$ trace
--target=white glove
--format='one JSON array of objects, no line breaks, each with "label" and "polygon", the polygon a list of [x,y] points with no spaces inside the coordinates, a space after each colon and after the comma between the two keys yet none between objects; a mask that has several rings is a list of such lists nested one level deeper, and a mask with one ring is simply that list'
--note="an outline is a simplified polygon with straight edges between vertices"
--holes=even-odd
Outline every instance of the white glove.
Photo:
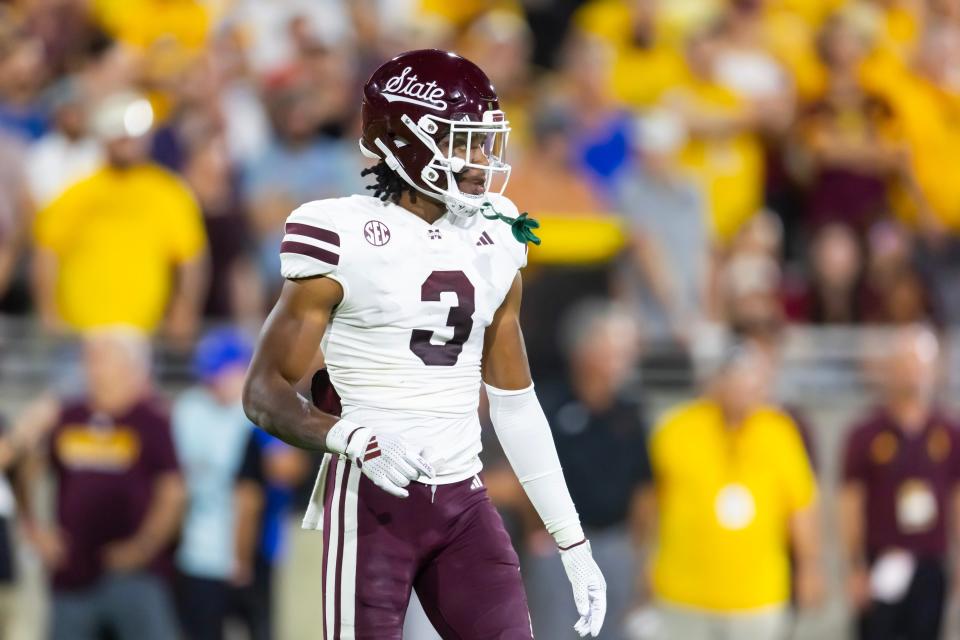
[{"label": "white glove", "polygon": [[376,485],[392,495],[406,498],[409,494],[405,487],[423,475],[432,478],[436,476],[433,468],[415,448],[400,437],[375,434],[372,429],[342,419],[331,428],[326,437],[326,445],[328,450],[334,453],[344,455],[356,464],[361,471]]},{"label": "white glove", "polygon": [[560,551],[561,560],[572,586],[577,610],[581,617],[574,627],[575,631],[582,637],[589,635],[596,637],[600,632],[606,612],[606,582],[598,566],[593,558],[589,542],[585,541],[568,549]]}]

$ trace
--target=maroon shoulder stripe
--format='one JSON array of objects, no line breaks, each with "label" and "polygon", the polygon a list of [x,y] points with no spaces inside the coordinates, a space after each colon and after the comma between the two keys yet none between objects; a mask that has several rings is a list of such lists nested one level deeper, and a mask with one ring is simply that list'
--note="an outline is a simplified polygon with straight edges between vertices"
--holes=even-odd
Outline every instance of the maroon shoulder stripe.
[{"label": "maroon shoulder stripe", "polygon": [[307,256],[332,265],[338,265],[339,261],[339,255],[325,249],[312,245],[294,241],[286,240],[281,243],[280,253],[293,253]]},{"label": "maroon shoulder stripe", "polygon": [[326,229],[302,223],[289,222],[285,224],[285,232],[289,234],[294,234],[308,237],[335,245],[340,247],[340,238],[337,233]]}]

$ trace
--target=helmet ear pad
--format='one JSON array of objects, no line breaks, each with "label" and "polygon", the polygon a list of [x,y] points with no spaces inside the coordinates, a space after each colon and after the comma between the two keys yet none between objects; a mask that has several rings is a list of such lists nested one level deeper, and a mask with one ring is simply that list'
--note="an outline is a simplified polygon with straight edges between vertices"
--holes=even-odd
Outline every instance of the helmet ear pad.
[{"label": "helmet ear pad", "polygon": [[[385,157],[380,145],[384,145],[406,171],[407,175],[425,195],[434,198],[440,197],[435,193],[444,191],[448,188],[447,173],[429,165],[435,160],[434,152],[425,145],[400,119],[396,119],[382,120],[370,124],[365,131],[362,139],[365,147],[374,151],[389,164],[389,159]],[[444,135],[442,131],[431,137],[435,140]],[[428,180],[426,176],[433,178]]]}]

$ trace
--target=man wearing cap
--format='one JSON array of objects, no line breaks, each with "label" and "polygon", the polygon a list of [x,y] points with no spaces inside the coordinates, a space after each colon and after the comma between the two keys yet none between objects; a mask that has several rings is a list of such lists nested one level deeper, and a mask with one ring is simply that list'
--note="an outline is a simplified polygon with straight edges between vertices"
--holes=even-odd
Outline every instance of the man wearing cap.
[{"label": "man wearing cap", "polygon": [[237,532],[257,532],[258,510],[248,508],[248,493],[237,491],[237,478],[253,428],[245,416],[240,402],[244,377],[253,346],[246,337],[232,329],[218,329],[206,334],[199,342],[194,355],[194,371],[199,384],[182,393],[175,402],[172,415],[174,440],[187,486],[188,504],[176,560],[180,574],[179,591],[181,618],[186,636],[192,640],[218,639],[222,636],[232,582],[248,582],[252,559],[252,545],[238,544]]},{"label": "man wearing cap", "polygon": [[880,361],[881,400],[852,430],[848,438],[844,460],[840,515],[848,569],[847,586],[851,605],[858,616],[859,637],[864,640],[939,638],[948,584],[948,547],[957,540],[958,507],[954,497],[960,478],[960,432],[938,404],[936,396],[939,348],[936,336],[928,328],[913,326],[897,329],[892,339],[887,341],[887,355]]},{"label": "man wearing cap", "polygon": [[92,112],[92,131],[105,144],[106,166],[71,186],[37,215],[35,226],[35,295],[44,325],[51,330],[81,330],[112,324],[128,324],[153,334],[164,321],[171,338],[188,339],[195,331],[203,288],[203,256],[206,242],[200,210],[188,188],[175,176],[148,160],[148,137],[153,121],[153,111],[147,99],[130,92],[108,96]]},{"label": "man wearing cap", "polygon": [[[765,403],[767,382],[771,377],[770,363],[759,349],[739,344],[726,353],[711,379],[705,396],[674,410],[663,419],[651,438],[651,456],[659,524],[652,574],[652,590],[657,600],[663,640],[775,640],[784,636],[792,581],[799,606],[814,605],[823,594],[815,480],[797,427],[785,413]],[[791,545],[796,564],[791,572],[790,557]]]}]

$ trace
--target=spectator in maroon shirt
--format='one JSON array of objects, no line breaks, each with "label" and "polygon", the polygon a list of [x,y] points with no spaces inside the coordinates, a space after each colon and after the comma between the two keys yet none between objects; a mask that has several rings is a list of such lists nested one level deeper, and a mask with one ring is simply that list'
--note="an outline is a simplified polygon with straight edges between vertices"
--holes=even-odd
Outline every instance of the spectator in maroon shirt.
[{"label": "spectator in maroon shirt", "polygon": [[149,345],[145,337],[131,329],[112,328],[97,331],[85,338],[84,359],[87,389],[85,397],[61,402],[49,425],[49,446],[32,460],[23,486],[36,487],[38,474],[48,465],[56,479],[54,525],[45,527],[32,517],[31,500],[24,501],[24,517],[30,537],[52,577],[52,617],[49,637],[55,640],[93,640],[106,628],[119,640],[168,640],[177,637],[175,617],[164,577],[171,564],[170,547],[179,527],[185,494],[175,455],[167,412],[151,397]]},{"label": "spectator in maroon shirt", "polygon": [[935,396],[938,358],[938,340],[930,330],[916,325],[897,329],[878,371],[881,375],[881,404],[851,431],[845,453],[840,517],[848,563],[848,593],[859,615],[858,627],[860,640],[936,640],[939,636],[947,583],[947,551],[952,537],[951,526],[959,515],[952,496],[960,479],[960,433],[939,407]]},{"label": "spectator in maroon shirt", "polygon": [[805,222],[808,230],[815,230],[826,224],[839,222],[850,226],[860,233],[889,209],[887,194],[889,184],[906,177],[907,167],[905,148],[897,129],[893,110],[884,98],[867,90],[860,79],[861,62],[867,53],[867,44],[847,18],[836,16],[826,21],[818,39],[818,53],[828,72],[825,90],[818,100],[803,109],[797,123],[798,143],[796,150],[809,164],[809,192]]}]

